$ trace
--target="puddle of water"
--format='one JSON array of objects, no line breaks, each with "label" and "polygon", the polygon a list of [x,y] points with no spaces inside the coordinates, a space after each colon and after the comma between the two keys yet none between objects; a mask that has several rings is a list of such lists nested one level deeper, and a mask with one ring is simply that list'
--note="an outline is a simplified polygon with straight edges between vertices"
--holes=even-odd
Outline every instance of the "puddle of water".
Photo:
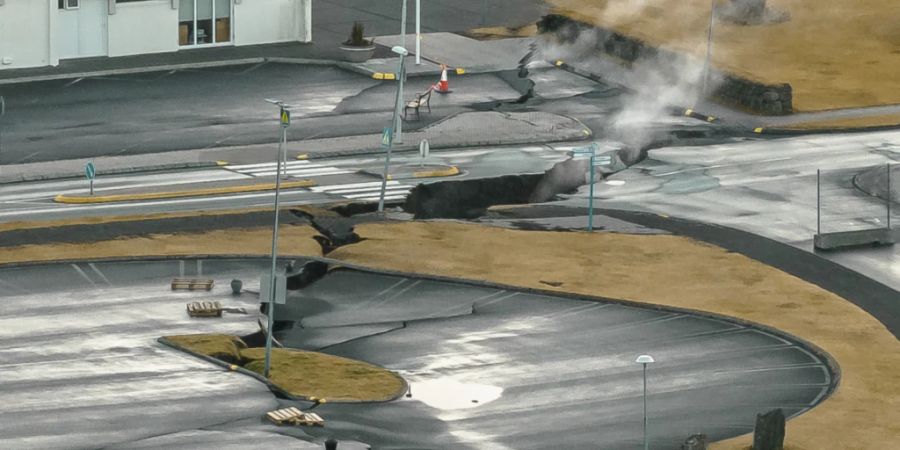
[{"label": "puddle of water", "polygon": [[500,398],[503,390],[501,387],[472,383],[466,383],[450,378],[440,378],[417,381],[409,380],[412,401],[417,400],[431,407],[442,410],[448,410],[469,409],[484,405]]}]

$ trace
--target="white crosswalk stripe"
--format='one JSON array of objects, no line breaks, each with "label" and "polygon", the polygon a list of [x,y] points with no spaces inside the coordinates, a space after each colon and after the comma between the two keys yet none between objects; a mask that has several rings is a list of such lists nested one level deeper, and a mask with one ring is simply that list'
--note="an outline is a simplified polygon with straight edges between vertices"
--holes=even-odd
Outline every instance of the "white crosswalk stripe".
[{"label": "white crosswalk stripe", "polygon": [[[377,201],[379,200],[382,181],[371,182],[344,184],[311,187],[310,189],[314,192],[338,195],[348,199],[363,201]],[[409,193],[412,186],[403,184],[396,181],[389,181],[386,183],[385,196],[385,201],[404,199]]]},{"label": "white crosswalk stripe", "polygon": [[[286,163],[286,168],[284,169],[289,176],[297,178],[344,174],[352,173],[352,171],[346,170],[336,167],[319,165],[303,160],[291,161]],[[262,177],[275,176],[277,171],[277,162],[270,162],[268,163],[245,164],[239,165],[232,165],[224,166],[227,170],[255,177]]]}]

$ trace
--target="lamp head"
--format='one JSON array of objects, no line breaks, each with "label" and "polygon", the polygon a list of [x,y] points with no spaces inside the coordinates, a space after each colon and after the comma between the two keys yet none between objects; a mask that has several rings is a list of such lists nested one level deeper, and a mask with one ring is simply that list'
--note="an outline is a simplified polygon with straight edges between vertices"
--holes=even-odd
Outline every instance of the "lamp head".
[{"label": "lamp head", "polygon": [[636,363],[646,364],[655,362],[651,355],[641,355],[636,359]]},{"label": "lamp head", "polygon": [[402,56],[407,56],[409,53],[407,49],[401,46],[395,46],[390,50],[395,53]]}]

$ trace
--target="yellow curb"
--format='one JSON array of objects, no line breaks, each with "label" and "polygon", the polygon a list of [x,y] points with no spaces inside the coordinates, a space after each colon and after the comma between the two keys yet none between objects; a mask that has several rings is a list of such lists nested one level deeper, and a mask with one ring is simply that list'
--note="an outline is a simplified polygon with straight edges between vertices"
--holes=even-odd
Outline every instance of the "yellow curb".
[{"label": "yellow curb", "polygon": [[309,156],[308,154],[300,154],[296,156],[297,161],[298,160],[307,160]]},{"label": "yellow curb", "polygon": [[753,130],[756,133],[762,133],[764,129],[763,127],[758,127]]},{"label": "yellow curb", "polygon": [[455,71],[457,75],[461,75],[465,74],[465,69],[463,68],[456,68]]},{"label": "yellow curb", "polygon": [[[275,183],[265,183],[261,184],[179,191],[136,194],[122,194],[102,196],[68,196],[61,194],[54,198],[54,202],[69,204],[82,204],[105,203],[129,201],[162,199],[214,195],[218,195],[275,190]],[[316,186],[315,182],[310,179],[290,182],[282,182],[280,188],[285,189],[298,188]]]},{"label": "yellow curb", "polygon": [[382,80],[392,80],[396,79],[396,75],[393,73],[387,73],[375,72],[377,73],[373,73],[372,77],[375,79]]},{"label": "yellow curb", "polygon": [[707,119],[708,122],[713,122],[717,120],[714,116],[708,116]]},{"label": "yellow curb", "polygon": [[564,64],[565,63],[561,60],[557,60],[555,63],[556,66],[560,66]]},{"label": "yellow curb", "polygon": [[221,167],[222,166],[226,166],[230,163],[228,161],[224,161],[220,160],[218,161],[216,161],[216,165]]},{"label": "yellow curb", "polygon": [[684,113],[685,116],[689,116],[694,113],[692,109],[686,109]]},{"label": "yellow curb", "polygon": [[426,171],[414,172],[413,175],[416,178],[443,177],[456,175],[460,173],[458,167],[454,166],[450,166],[449,168],[441,170]]},{"label": "yellow curb", "polygon": [[228,366],[231,371],[236,371],[239,367],[239,366],[232,364]]}]

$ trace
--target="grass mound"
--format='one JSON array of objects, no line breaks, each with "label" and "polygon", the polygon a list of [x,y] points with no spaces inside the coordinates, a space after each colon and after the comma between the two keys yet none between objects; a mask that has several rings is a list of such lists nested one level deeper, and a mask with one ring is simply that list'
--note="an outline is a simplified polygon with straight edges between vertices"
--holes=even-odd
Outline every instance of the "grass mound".
[{"label": "grass mound", "polygon": [[[314,352],[289,349],[273,348],[269,380],[275,385],[294,396],[310,398],[314,397],[331,401],[386,401],[395,398],[405,390],[405,384],[402,378],[393,372],[370,364],[350,359]],[[185,349],[213,357],[229,363],[238,365],[259,374],[264,372],[264,348],[247,348],[245,343],[235,336],[215,334],[202,335],[169,336],[165,339]]]}]

